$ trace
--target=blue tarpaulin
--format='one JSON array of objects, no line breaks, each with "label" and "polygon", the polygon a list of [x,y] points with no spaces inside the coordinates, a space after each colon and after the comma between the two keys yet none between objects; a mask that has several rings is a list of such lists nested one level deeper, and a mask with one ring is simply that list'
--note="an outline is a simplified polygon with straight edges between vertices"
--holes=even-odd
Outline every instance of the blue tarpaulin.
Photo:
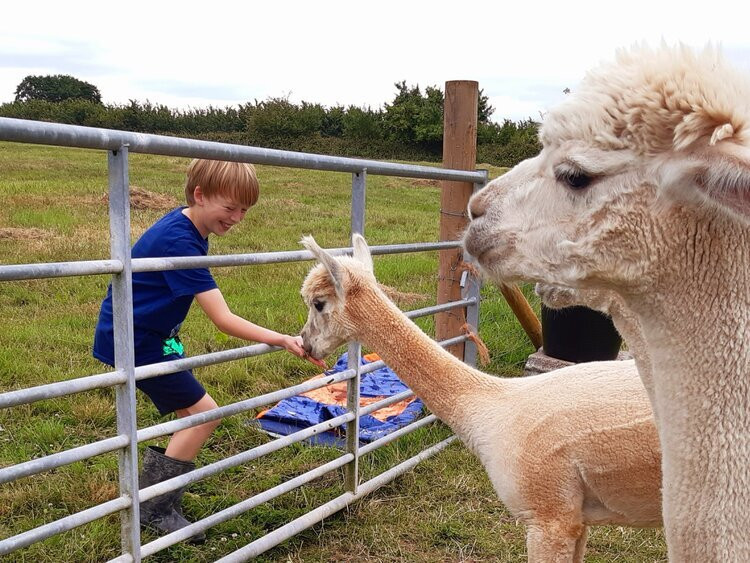
[{"label": "blue tarpaulin", "polygon": [[[270,409],[258,415],[257,420],[263,430],[273,435],[287,435],[346,413],[346,382],[341,382],[327,387],[283,400]],[[360,418],[360,443],[365,444],[385,436],[417,419],[422,411],[422,401],[415,396]],[[408,388],[388,366],[360,376],[360,403],[361,407],[408,390]],[[345,445],[345,424],[331,431],[320,433],[310,438],[308,442],[339,446]],[[317,377],[347,370],[347,354],[345,352],[331,369]],[[380,358],[373,354],[361,358],[362,366]]]}]

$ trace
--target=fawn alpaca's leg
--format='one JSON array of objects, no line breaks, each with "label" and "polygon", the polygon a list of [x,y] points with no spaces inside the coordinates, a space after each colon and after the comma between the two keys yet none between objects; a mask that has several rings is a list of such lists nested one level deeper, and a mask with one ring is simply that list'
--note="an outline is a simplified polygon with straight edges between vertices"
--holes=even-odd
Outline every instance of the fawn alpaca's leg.
[{"label": "fawn alpaca's leg", "polygon": [[552,521],[554,522],[537,522],[527,525],[527,550],[529,563],[577,563],[582,561],[583,549],[580,545],[585,546],[586,527],[580,522]]},{"label": "fawn alpaca's leg", "polygon": [[577,540],[576,545],[575,551],[573,559],[574,563],[584,563],[584,556],[586,548],[586,544],[589,533],[589,527],[585,525],[580,538]]}]

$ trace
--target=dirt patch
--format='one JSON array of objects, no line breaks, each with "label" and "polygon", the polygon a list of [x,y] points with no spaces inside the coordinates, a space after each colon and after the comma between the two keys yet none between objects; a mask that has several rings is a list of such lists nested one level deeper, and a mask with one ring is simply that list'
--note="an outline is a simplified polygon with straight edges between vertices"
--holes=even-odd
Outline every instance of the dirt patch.
[{"label": "dirt patch", "polygon": [[434,179],[414,179],[412,181],[413,185],[420,187],[424,186],[433,187],[439,187],[439,181]]},{"label": "dirt patch", "polygon": [[281,207],[285,209],[296,209],[304,206],[303,204],[296,200],[285,198],[273,200],[273,205]]},{"label": "dirt patch", "polygon": [[9,227],[5,228],[0,228],[0,240],[36,240],[49,239],[52,235],[52,233],[43,229],[35,228],[22,228]]},{"label": "dirt patch", "polygon": [[[132,209],[168,210],[177,207],[178,203],[176,199],[172,196],[153,192],[137,186],[130,186],[130,205]],[[106,204],[108,201],[108,193],[101,198]]]}]

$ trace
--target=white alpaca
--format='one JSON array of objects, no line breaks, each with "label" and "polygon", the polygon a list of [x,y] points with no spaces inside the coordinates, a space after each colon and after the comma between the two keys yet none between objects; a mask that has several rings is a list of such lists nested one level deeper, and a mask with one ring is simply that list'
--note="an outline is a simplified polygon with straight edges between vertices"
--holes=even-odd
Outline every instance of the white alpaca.
[{"label": "white alpaca", "polygon": [[615,63],[590,72],[574,95],[548,114],[541,129],[543,151],[495,180],[473,197],[469,205],[472,221],[463,241],[487,275],[499,281],[528,280],[572,288],[610,292],[635,335],[634,355],[654,404],[663,458],[663,511],[670,561],[750,561],[750,84],[709,48],[698,55],[685,48],[651,50],[641,47],[619,54]]},{"label": "white alpaca", "polygon": [[302,295],[310,310],[302,334],[305,350],[314,358],[323,358],[346,341],[357,340],[378,353],[441,420],[448,424],[482,462],[499,497],[513,515],[527,525],[527,548],[530,562],[583,562],[588,525],[607,523],[638,526],[657,526],[661,524],[660,461],[657,435],[649,403],[633,362],[596,362],[576,365],[533,377],[504,379],[482,373],[461,362],[427,336],[387,298],[375,280],[371,256],[363,237],[354,235],[354,257],[333,258],[307,236],[302,243],[322,262],[311,270],[302,286]]}]

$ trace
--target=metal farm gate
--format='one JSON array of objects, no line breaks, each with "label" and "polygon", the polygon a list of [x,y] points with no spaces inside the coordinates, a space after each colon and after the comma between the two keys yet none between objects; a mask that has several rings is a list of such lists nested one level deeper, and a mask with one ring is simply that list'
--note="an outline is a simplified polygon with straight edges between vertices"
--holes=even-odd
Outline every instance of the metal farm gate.
[{"label": "metal farm gate", "polygon": [[[352,177],[351,232],[364,232],[366,177],[370,174],[473,183],[477,189],[486,183],[487,172],[444,169],[292,152],[169,137],[5,118],[0,118],[0,140],[92,149],[106,151],[109,169],[109,206],[111,255],[108,259],[70,262],[0,265],[0,281],[105,274],[112,274],[117,369],[113,371],[0,394],[0,409],[100,388],[116,388],[117,436],[0,469],[0,485],[108,452],[119,452],[119,494],[116,498],[0,541],[1,556],[116,512],[121,512],[122,555],[114,561],[138,561],[210,527],[230,519],[340,467],[345,467],[345,493],[224,557],[220,561],[243,561],[263,552],[311,526],[416,466],[419,462],[439,452],[457,437],[451,436],[366,482],[358,483],[358,458],[436,420],[433,414],[368,445],[359,447],[358,418],[411,396],[409,391],[363,408],[359,406],[359,375],[383,367],[382,361],[359,368],[360,345],[352,344],[349,349],[349,370],[221,407],[216,410],[138,429],[135,408],[135,381],[178,371],[278,351],[264,343],[157,364],[134,367],[131,273],[193,267],[240,266],[310,260],[312,256],[307,250],[198,257],[131,259],[130,254],[130,221],[128,156],[130,152],[232,161],[349,173]],[[138,443],[167,435],[209,421],[237,414],[346,379],[348,383],[348,413],[333,419],[138,491]],[[168,535],[141,546],[138,503],[218,473],[342,425],[346,425],[347,449],[340,457]],[[475,326],[478,320],[479,284],[465,273],[461,300],[408,312],[410,318],[466,307],[468,321]],[[373,255],[457,249],[458,241],[372,246]],[[472,364],[476,351],[464,334],[439,343],[446,346],[466,341],[466,359]],[[332,251],[340,255],[352,249],[342,248]]]}]

